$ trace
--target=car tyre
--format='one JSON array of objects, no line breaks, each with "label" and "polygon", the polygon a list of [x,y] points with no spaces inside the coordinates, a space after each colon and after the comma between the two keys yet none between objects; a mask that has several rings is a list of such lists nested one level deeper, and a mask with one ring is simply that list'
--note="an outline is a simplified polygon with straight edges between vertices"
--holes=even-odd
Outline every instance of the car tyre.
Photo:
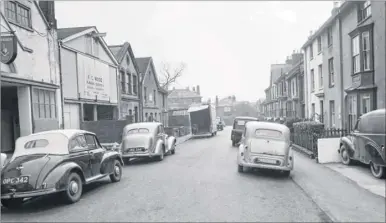
[{"label": "car tyre", "polygon": [[171,151],[172,156],[173,155],[175,154],[175,150],[176,146],[175,143]]},{"label": "car tyre", "polygon": [[23,203],[23,198],[14,198],[12,199],[1,199],[1,204],[5,207],[9,209],[16,209],[21,207]]},{"label": "car tyre", "polygon": [[81,178],[79,174],[75,172],[73,172],[69,175],[67,183],[67,187],[63,194],[63,198],[65,202],[65,203],[70,204],[75,203],[79,201],[81,197],[83,188],[83,183]]},{"label": "car tyre", "polygon": [[283,176],[287,178],[288,177],[290,176],[291,171],[287,170],[285,171],[283,171]]},{"label": "car tyre", "polygon": [[158,158],[158,161],[162,161],[164,158],[164,150],[162,147],[161,151],[161,155],[160,155],[156,158]]},{"label": "car tyre", "polygon": [[371,161],[370,166],[371,172],[373,176],[379,179],[383,178],[385,175],[385,168],[381,166],[377,165],[372,162]]},{"label": "car tyre", "polygon": [[122,167],[121,163],[117,160],[114,161],[114,166],[113,173],[109,176],[111,181],[114,182],[112,183],[119,182],[121,180],[122,174]]},{"label": "car tyre", "polygon": [[243,173],[244,171],[244,167],[242,165],[238,165],[238,171],[239,173]]},{"label": "car tyre", "polygon": [[349,165],[351,164],[351,160],[349,156],[348,151],[345,145],[342,145],[340,148],[340,154],[341,160],[344,165]]}]

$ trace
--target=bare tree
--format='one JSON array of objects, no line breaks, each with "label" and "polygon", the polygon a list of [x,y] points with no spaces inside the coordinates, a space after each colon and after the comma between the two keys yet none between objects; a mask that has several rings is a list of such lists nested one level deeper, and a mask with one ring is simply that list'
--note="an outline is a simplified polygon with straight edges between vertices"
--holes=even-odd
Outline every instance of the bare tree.
[{"label": "bare tree", "polygon": [[176,68],[172,69],[169,63],[163,63],[163,68],[161,72],[162,76],[160,82],[161,82],[161,86],[166,89],[171,85],[169,84],[175,83],[177,79],[181,77],[183,74],[184,69],[185,71],[186,65],[186,64],[181,62],[179,66]]}]

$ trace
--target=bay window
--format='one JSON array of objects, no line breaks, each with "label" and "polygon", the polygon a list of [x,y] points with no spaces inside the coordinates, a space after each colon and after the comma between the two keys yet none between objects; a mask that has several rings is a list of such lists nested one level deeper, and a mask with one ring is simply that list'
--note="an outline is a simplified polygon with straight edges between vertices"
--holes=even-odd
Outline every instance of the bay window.
[{"label": "bay window", "polygon": [[360,72],[360,51],[359,38],[359,34],[352,39],[352,59],[353,73],[357,73]]},{"label": "bay window", "polygon": [[363,70],[366,71],[370,70],[370,56],[371,58],[370,51],[370,35],[369,31],[367,31],[362,33],[362,46],[363,64]]}]

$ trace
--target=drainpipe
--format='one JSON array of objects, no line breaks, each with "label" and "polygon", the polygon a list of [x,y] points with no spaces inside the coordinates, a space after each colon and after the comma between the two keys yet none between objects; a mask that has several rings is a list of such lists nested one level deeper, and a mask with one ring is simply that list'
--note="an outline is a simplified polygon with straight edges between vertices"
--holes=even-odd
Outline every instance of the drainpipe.
[{"label": "drainpipe", "polygon": [[62,124],[61,128],[64,129],[64,119],[65,121],[64,114],[64,102],[63,85],[62,69],[61,62],[61,56],[62,40],[58,41],[58,60],[59,70],[60,84],[61,102],[62,107],[61,112],[62,120]]},{"label": "drainpipe", "polygon": [[341,128],[344,128],[344,119],[345,115],[344,102],[344,86],[343,82],[344,78],[343,69],[343,59],[342,34],[342,25],[341,16],[340,13],[338,17],[339,25],[339,48],[340,56],[339,54],[340,66],[340,99],[341,97],[340,114]]},{"label": "drainpipe", "polygon": [[138,77],[139,83],[138,89],[139,103],[139,109],[138,113],[139,113],[138,115],[140,123],[141,122],[143,122],[143,101],[142,92],[143,86],[142,88],[143,82],[142,73],[139,73]]},{"label": "drainpipe", "polygon": [[307,78],[308,74],[307,61],[308,63],[307,56],[307,52],[305,48],[304,51],[304,66],[303,83],[304,90],[303,92],[305,107],[305,117],[303,118],[307,118],[309,116],[308,97],[308,83]]}]

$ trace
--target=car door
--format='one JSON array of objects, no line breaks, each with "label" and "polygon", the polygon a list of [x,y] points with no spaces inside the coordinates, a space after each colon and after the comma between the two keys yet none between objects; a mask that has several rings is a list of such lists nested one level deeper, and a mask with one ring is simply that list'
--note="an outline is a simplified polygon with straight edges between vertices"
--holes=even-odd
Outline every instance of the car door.
[{"label": "car door", "polygon": [[83,174],[86,180],[92,176],[92,174],[90,160],[90,156],[84,135],[78,135],[70,139],[69,146],[69,161],[75,162],[77,164],[82,168]]},{"label": "car door", "polygon": [[104,148],[99,146],[99,142],[98,144],[97,141],[94,135],[90,134],[85,134],[85,139],[89,150],[90,158],[92,173],[93,176],[97,176],[100,175],[101,171],[100,173],[102,159],[105,152],[105,150]]},{"label": "car door", "polygon": [[359,128],[360,123],[360,119],[358,119],[352,132],[350,135],[351,140],[354,147],[354,153],[352,157],[357,160],[362,161],[363,161],[363,151],[361,151],[362,149],[360,145],[360,140],[361,140]]},{"label": "car door", "polygon": [[167,141],[168,135],[165,133],[163,125],[160,125],[159,128],[159,132],[161,136],[161,138],[163,141],[165,145],[166,150],[169,150],[169,146]]}]

